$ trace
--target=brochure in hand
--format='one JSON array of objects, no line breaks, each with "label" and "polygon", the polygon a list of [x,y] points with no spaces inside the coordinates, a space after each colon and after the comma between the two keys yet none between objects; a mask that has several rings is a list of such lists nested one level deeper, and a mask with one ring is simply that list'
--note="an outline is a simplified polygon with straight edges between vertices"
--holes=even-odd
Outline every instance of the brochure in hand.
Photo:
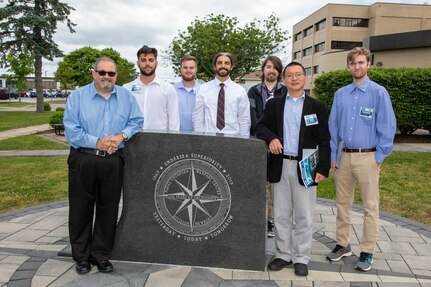
[{"label": "brochure in hand", "polygon": [[319,161],[318,154],[318,149],[304,149],[303,152],[303,158],[299,163],[300,170],[302,179],[304,183],[305,186],[307,187],[311,186],[314,182],[316,171],[317,165]]}]

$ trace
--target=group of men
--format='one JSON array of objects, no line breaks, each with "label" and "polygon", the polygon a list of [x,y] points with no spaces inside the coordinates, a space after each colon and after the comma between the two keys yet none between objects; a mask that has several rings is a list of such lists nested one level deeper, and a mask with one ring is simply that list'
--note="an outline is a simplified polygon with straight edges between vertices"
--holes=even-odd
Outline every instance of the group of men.
[{"label": "group of men", "polygon": [[[244,88],[231,80],[230,74],[234,66],[233,55],[221,52],[215,56],[212,64],[216,78],[201,85],[196,81],[197,61],[192,55],[181,58],[181,81],[174,86],[158,78],[155,73],[157,66],[157,50],[144,45],[137,53],[140,76],[122,87],[115,85],[117,70],[115,62],[108,58],[97,59],[92,72],[94,82],[74,91],[68,98],[64,116],[65,134],[71,146],[69,161],[69,231],[73,258],[76,262],[76,271],[80,274],[89,272],[92,265],[97,265],[99,272],[113,272],[113,267],[109,259],[113,246],[124,168],[122,149],[125,142],[141,130],[223,133],[241,135],[254,135],[268,144],[268,178],[273,193],[267,192],[273,211],[269,215],[275,228],[276,256],[267,267],[275,272],[293,263],[296,275],[307,276],[311,251],[313,216],[316,199],[316,185],[328,177],[330,168],[334,169],[337,211],[337,245],[326,257],[333,262],[352,254],[350,246],[351,214],[355,182],[358,181],[364,206],[364,228],[360,255],[355,268],[365,271],[370,270],[378,236],[379,196],[378,180],[381,162],[391,153],[396,127],[395,117],[387,90],[368,78],[367,73],[370,63],[370,51],[365,48],[356,48],[348,53],[347,66],[353,77],[353,83],[336,92],[330,115],[323,103],[307,95],[304,89],[307,78],[306,71],[300,63],[290,62],[284,69],[278,57],[270,56],[261,64],[262,82],[250,88],[247,94]],[[318,149],[318,160],[313,186],[305,187],[301,177],[298,163],[303,157],[304,149]],[[95,215],[93,228],[94,205]]]}]

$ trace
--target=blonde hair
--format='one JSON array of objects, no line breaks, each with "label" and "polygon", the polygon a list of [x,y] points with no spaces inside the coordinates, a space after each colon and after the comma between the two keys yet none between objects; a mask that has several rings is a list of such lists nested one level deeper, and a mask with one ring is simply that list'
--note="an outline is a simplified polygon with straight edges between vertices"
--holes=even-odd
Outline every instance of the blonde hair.
[{"label": "blonde hair", "polygon": [[348,53],[347,58],[347,64],[348,64],[352,61],[353,61],[360,55],[365,55],[367,62],[370,62],[370,57],[371,53],[369,49],[364,47],[355,47]]}]

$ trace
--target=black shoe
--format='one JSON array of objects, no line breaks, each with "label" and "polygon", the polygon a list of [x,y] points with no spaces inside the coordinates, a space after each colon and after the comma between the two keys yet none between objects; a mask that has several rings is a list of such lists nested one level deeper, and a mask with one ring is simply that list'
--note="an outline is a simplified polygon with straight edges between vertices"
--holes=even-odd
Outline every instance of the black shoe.
[{"label": "black shoe", "polygon": [[308,274],[308,268],[306,264],[300,263],[295,263],[294,265],[295,273],[296,275],[301,276],[307,276]]},{"label": "black shoe", "polygon": [[269,269],[275,271],[279,271],[283,269],[285,267],[293,263],[291,262],[293,261],[286,261],[280,258],[275,258],[277,259],[272,260],[268,266]]},{"label": "black shoe", "polygon": [[87,273],[91,271],[91,267],[90,262],[86,261],[82,261],[84,262],[77,262],[75,268],[77,273],[79,274],[83,274]]},{"label": "black shoe", "polygon": [[99,272],[105,273],[109,273],[113,271],[113,266],[111,262],[107,259],[95,260],[93,258],[92,263],[93,265],[97,265]]}]

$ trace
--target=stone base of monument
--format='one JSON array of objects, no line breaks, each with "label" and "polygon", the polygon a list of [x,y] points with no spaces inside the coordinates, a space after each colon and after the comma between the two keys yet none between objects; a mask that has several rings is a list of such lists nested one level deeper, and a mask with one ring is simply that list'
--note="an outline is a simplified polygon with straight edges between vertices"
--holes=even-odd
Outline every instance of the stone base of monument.
[{"label": "stone base of monument", "polygon": [[135,136],[128,142],[125,151],[125,178],[122,213],[118,226],[112,259],[127,261],[226,268],[249,270],[265,270],[266,209],[265,192],[267,147],[264,142],[256,139],[238,138],[221,135],[209,135],[144,132]]}]

